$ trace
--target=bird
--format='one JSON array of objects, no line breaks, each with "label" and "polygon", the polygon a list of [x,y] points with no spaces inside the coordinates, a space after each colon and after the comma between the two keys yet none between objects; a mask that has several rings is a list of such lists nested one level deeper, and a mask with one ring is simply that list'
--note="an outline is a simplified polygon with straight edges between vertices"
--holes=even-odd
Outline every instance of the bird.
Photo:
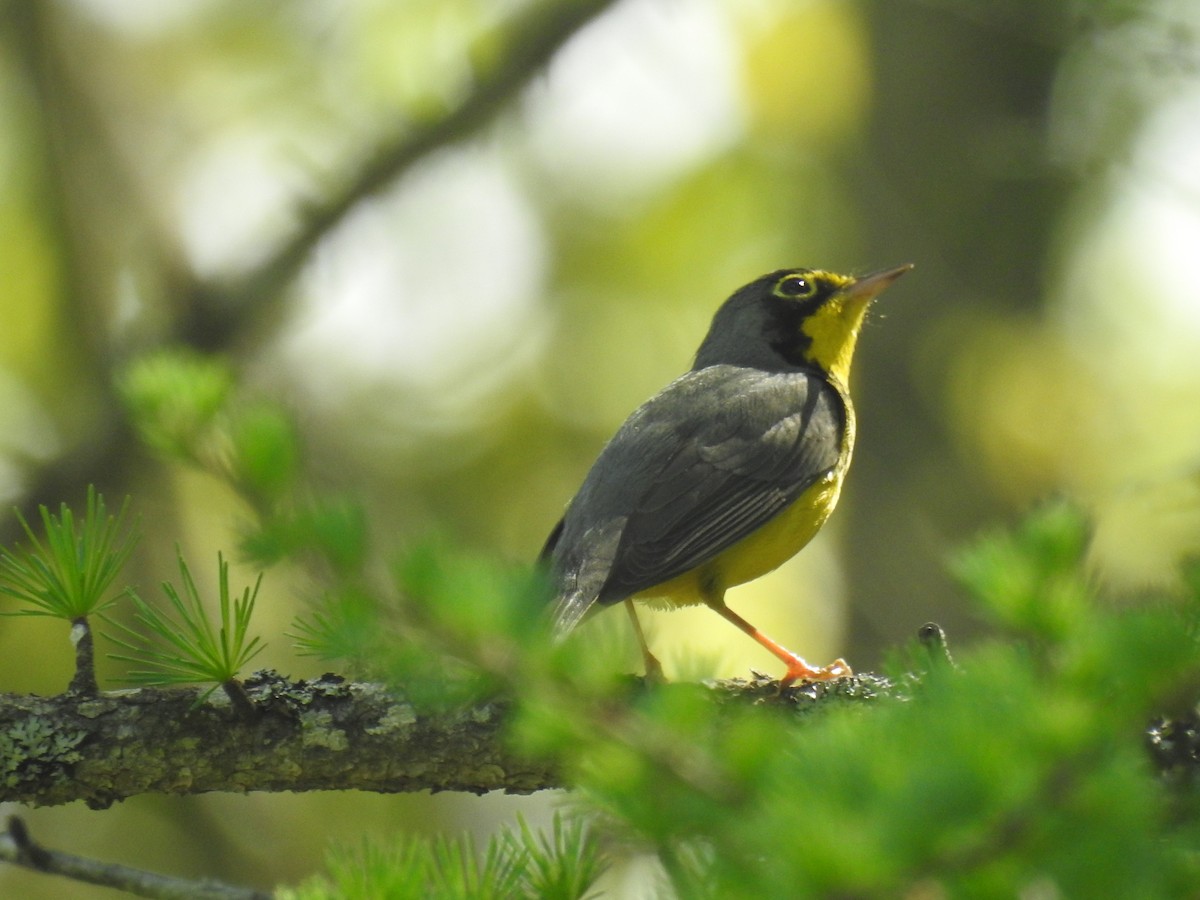
[{"label": "bird", "polygon": [[914,266],[908,264],[859,277],[810,268],[780,269],[760,277],[734,292],[718,309],[689,369],[635,410],[603,448],[544,545],[538,561],[548,573],[552,591],[551,628],[561,642],[587,615],[622,602],[630,617],[648,677],[661,680],[663,673],[638,621],[634,600],[668,608],[705,604],[763,646],[786,666],[781,686],[800,680],[829,680],[853,674],[844,659],[817,668],[760,631],[726,605],[725,590],[772,571],[800,551],[820,529],[836,505],[853,451],[856,423],[848,382],[858,335],[873,300]]}]

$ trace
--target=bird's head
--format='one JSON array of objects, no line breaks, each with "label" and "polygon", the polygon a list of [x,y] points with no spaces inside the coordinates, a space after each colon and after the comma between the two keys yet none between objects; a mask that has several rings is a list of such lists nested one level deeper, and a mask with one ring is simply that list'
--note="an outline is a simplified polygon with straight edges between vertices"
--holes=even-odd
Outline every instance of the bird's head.
[{"label": "bird's head", "polygon": [[799,368],[817,369],[842,384],[847,382],[857,336],[870,302],[912,266],[907,265],[859,277],[806,268],[784,269],[765,275],[735,292],[719,309],[696,357],[694,369],[725,363],[774,370]]}]

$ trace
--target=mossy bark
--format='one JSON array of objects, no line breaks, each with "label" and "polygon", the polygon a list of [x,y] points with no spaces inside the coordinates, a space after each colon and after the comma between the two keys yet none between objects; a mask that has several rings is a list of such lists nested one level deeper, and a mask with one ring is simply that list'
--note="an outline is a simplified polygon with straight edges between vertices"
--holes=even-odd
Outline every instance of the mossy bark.
[{"label": "mossy bark", "polygon": [[[335,675],[297,683],[267,671],[244,681],[246,695],[258,714],[249,720],[218,690],[203,699],[199,689],[136,689],[83,697],[69,693],[49,698],[26,695],[0,695],[0,800],[43,806],[81,800],[98,809],[141,793],[191,794],[209,792],[361,790],[385,793],[450,790],[481,793],[498,790],[517,794],[569,786],[552,762],[523,758],[504,737],[512,704],[500,699],[442,712],[423,712],[378,684],[347,682]],[[864,676],[785,690],[765,677],[708,685],[669,685],[666,690],[702,690],[716,703],[776,703],[800,709],[819,706],[832,698],[868,701],[891,687],[885,680]]]}]

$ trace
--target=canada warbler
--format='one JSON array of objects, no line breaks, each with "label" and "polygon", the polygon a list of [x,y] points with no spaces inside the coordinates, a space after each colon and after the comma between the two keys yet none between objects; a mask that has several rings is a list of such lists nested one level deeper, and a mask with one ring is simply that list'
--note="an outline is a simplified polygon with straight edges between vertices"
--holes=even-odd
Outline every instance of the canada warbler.
[{"label": "canada warbler", "polygon": [[852,673],[843,660],[816,669],[762,633],[724,604],[725,590],[773,570],[805,546],[832,512],[852,456],[856,422],[847,384],[857,337],[870,301],[912,267],[907,265],[859,278],[803,268],[774,271],[739,289],[719,308],[689,370],[636,410],[604,448],[541,552],[551,571],[557,599],[554,614],[556,633],[564,636],[592,609],[625,601],[650,675],[661,675],[661,667],[648,649],[631,601],[648,600],[670,606],[705,603],[786,663],[785,685],[799,678],[831,679]]}]

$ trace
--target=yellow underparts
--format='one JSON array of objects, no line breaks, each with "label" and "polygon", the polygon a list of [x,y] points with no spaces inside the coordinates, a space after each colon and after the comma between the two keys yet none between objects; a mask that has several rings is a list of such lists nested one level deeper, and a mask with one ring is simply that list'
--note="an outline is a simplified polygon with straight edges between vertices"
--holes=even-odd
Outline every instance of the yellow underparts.
[{"label": "yellow underparts", "polygon": [[824,523],[836,504],[844,471],[849,464],[849,447],[838,469],[807,489],[793,504],[763,526],[701,566],[638,594],[633,598],[656,607],[672,607],[720,601],[725,589],[750,581],[773,570],[792,557],[809,542]]},{"label": "yellow underparts", "polygon": [[825,373],[845,400],[846,420],[841,457],[834,471],[810,487],[788,508],[757,530],[707,562],[675,578],[635,595],[634,599],[648,602],[653,606],[671,607],[701,603],[719,603],[726,589],[752,580],[773,570],[799,552],[816,534],[835,507],[844,475],[849,466],[854,440],[855,423],[847,389],[852,358],[861,325],[874,293],[868,296],[836,295],[805,319],[801,327],[810,340],[805,356]]}]

